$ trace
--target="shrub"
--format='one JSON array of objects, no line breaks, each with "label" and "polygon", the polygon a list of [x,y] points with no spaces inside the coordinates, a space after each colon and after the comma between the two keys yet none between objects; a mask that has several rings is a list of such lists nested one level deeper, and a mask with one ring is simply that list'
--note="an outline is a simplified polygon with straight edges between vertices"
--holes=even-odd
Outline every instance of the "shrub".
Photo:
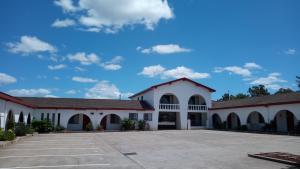
[{"label": "shrub", "polygon": [[144,120],[139,120],[138,122],[138,126],[139,130],[145,130],[146,126],[146,121]]},{"label": "shrub", "polygon": [[65,128],[63,126],[57,125],[54,130],[57,132],[59,132],[65,130]]},{"label": "shrub", "polygon": [[14,130],[15,126],[14,121],[11,119],[7,121],[6,126],[6,131],[10,129]]},{"label": "shrub", "polygon": [[25,131],[26,134],[33,134],[34,132],[34,128],[33,130],[30,126],[26,126]]},{"label": "shrub", "polygon": [[32,128],[36,131],[40,133],[44,133],[49,132],[53,130],[52,124],[47,120],[43,120],[39,121],[38,120],[34,120],[33,122],[32,120]]},{"label": "shrub", "polygon": [[92,131],[93,129],[92,123],[89,122],[86,126],[85,130],[86,128],[86,131]]},{"label": "shrub", "polygon": [[98,125],[96,129],[98,130],[96,131],[103,131],[104,130],[102,125]]},{"label": "shrub", "polygon": [[4,131],[0,128],[0,141],[5,141],[6,140],[6,136]]},{"label": "shrub", "polygon": [[11,129],[9,129],[6,134],[6,139],[10,141],[14,140],[16,136],[13,130]]},{"label": "shrub", "polygon": [[16,136],[25,136],[26,134],[26,128],[24,123],[17,123],[15,128],[15,132]]},{"label": "shrub", "polygon": [[239,128],[239,130],[243,131],[247,131],[248,129],[247,125],[241,125]]},{"label": "shrub", "polygon": [[132,120],[127,118],[124,118],[121,123],[122,129],[125,130],[134,130],[135,128],[135,121]]}]

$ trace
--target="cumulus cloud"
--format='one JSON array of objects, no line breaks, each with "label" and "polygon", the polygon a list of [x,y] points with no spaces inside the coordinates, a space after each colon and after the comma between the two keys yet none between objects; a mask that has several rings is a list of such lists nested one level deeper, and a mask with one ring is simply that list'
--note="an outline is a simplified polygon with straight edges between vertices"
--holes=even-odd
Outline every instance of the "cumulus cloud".
[{"label": "cumulus cloud", "polygon": [[164,54],[171,54],[176,53],[189,52],[192,50],[190,49],[181,47],[177,44],[168,44],[164,45],[156,45],[149,48],[142,49],[144,48],[140,47],[137,47],[137,50],[142,52],[143,53],[147,54],[151,53]]},{"label": "cumulus cloud", "polygon": [[87,54],[84,52],[77,52],[79,53],[71,54],[70,54],[67,56],[70,61],[76,61],[83,65],[99,64],[100,63],[100,59],[97,55],[93,53],[89,54]]},{"label": "cumulus cloud", "polygon": [[251,69],[261,69],[263,68],[259,65],[253,62],[248,62],[250,63],[245,63],[244,68]]},{"label": "cumulus cloud", "polygon": [[58,0],[54,3],[61,7],[65,13],[71,12],[72,13],[76,13],[78,17],[74,18],[77,19],[79,24],[88,31],[96,32],[115,33],[124,27],[129,26],[138,25],[143,25],[149,30],[153,30],[161,19],[168,20],[174,17],[173,11],[169,5],[167,0],[120,0],[116,1],[108,0],[79,0],[78,5],[74,5],[73,0]]},{"label": "cumulus cloud", "polygon": [[11,83],[16,83],[17,81],[18,80],[14,77],[4,73],[0,73],[0,86],[4,85],[13,84]]},{"label": "cumulus cloud", "polygon": [[72,80],[76,82],[85,83],[94,83],[98,81],[98,80],[90,78],[85,77],[81,77],[75,76],[76,77],[72,77]]},{"label": "cumulus cloud", "polygon": [[57,50],[55,47],[48,43],[41,40],[34,36],[25,36],[27,35],[20,37],[20,42],[11,42],[7,43],[8,49],[10,52],[15,53],[19,53],[25,55],[33,53],[42,52],[48,52],[53,53],[57,51]]},{"label": "cumulus cloud", "polygon": [[48,65],[48,69],[53,70],[59,70],[63,69],[67,67],[65,64],[60,64],[56,65]]},{"label": "cumulus cloud", "polygon": [[100,65],[106,70],[118,70],[122,68],[122,65],[121,67],[120,63],[123,59],[123,57],[121,56],[117,56],[113,57],[110,61],[108,61]]},{"label": "cumulus cloud", "polygon": [[189,68],[183,67],[185,66],[180,66],[173,69],[167,69],[160,65],[154,65],[152,66],[144,67],[142,72],[139,73],[139,75],[143,75],[149,77],[153,77],[160,76],[161,79],[174,78],[180,78],[184,77],[194,79],[198,79],[209,78],[211,74],[207,73],[202,73],[196,72]]},{"label": "cumulus cloud", "polygon": [[20,96],[31,97],[29,96],[34,97],[51,97],[51,96],[53,97],[54,95],[51,95],[51,91],[47,89],[41,88],[37,88],[39,89],[18,89],[10,90],[6,93],[8,93],[14,96]]},{"label": "cumulus cloud", "polygon": [[295,55],[296,53],[296,49],[292,48],[290,48],[285,51],[284,52],[285,54],[290,55]]},{"label": "cumulus cloud", "polygon": [[226,71],[230,73],[231,74],[235,74],[240,75],[244,77],[248,77],[252,75],[251,74],[250,70],[248,70],[248,69],[237,66],[230,66],[226,67],[216,67],[214,71],[216,73],[220,73]]},{"label": "cumulus cloud", "polygon": [[68,94],[73,95],[77,93],[77,91],[73,89],[67,91],[64,93]]},{"label": "cumulus cloud", "polygon": [[75,25],[75,21],[71,19],[63,19],[65,20],[56,19],[51,26],[54,27],[60,28],[65,27],[67,27]]},{"label": "cumulus cloud", "polygon": [[81,67],[75,66],[77,67],[74,67],[75,70],[81,72],[83,72],[87,70]]},{"label": "cumulus cloud", "polygon": [[125,98],[126,98],[133,94],[128,92],[124,93],[120,92],[120,91],[115,84],[110,83],[109,81],[104,80],[99,82],[95,85],[95,86],[89,89],[88,90],[85,94],[85,97],[88,98],[106,99],[116,99],[120,97]]},{"label": "cumulus cloud", "polygon": [[280,78],[281,74],[279,73],[271,73],[266,77],[261,77],[254,80],[249,84],[256,85],[263,85],[270,89],[277,90],[283,86],[279,85],[282,83],[286,83],[287,81],[283,79]]}]

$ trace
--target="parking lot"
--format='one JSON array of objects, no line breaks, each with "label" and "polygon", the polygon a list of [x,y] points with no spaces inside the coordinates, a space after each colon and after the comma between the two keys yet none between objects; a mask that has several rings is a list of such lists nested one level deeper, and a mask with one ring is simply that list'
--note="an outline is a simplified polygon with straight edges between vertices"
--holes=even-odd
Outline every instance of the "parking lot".
[{"label": "parking lot", "polygon": [[52,168],[122,168],[149,168],[153,169],[162,168],[175,168],[230,169],[236,168],[237,169],[296,169],[288,165],[251,158],[246,153],[272,152],[277,151],[288,152],[296,154],[300,154],[300,137],[288,136],[243,133],[203,130],[174,130],[172,131],[123,132],[85,133],[47,134],[27,138],[16,144],[0,150],[0,169]]}]

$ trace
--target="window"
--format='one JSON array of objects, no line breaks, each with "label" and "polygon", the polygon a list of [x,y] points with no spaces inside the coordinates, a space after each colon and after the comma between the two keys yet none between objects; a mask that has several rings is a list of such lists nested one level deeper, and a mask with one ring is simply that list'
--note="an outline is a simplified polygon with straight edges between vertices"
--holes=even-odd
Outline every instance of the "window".
[{"label": "window", "polygon": [[41,113],[41,120],[44,120],[44,113]]},{"label": "window", "polygon": [[58,113],[58,118],[57,125],[60,126],[60,113]]},{"label": "window", "polygon": [[152,113],[144,113],[144,120],[147,121],[152,121]]},{"label": "window", "polygon": [[48,122],[50,118],[50,114],[48,113],[47,113],[47,120]]},{"label": "window", "polygon": [[54,127],[55,123],[55,113],[52,113],[52,124]]},{"label": "window", "polygon": [[138,118],[138,113],[129,113],[129,119],[132,120],[136,120],[137,122]]},{"label": "window", "polygon": [[69,121],[70,124],[79,124],[79,116],[80,118],[79,114],[72,116],[70,120]]},{"label": "window", "polygon": [[120,119],[117,115],[113,114],[111,114],[110,117],[110,123],[115,124],[116,124],[120,123]]}]

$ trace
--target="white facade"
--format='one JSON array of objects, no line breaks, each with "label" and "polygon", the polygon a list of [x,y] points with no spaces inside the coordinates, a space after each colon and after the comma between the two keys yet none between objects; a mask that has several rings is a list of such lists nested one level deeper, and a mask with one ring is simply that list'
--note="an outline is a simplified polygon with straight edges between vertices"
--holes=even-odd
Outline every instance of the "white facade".
[{"label": "white facade", "polygon": [[[5,129],[5,124],[7,120],[9,112],[13,112],[14,121],[18,122],[21,111],[24,117],[25,124],[30,116],[31,120],[35,119],[39,120],[44,119],[48,119],[54,126],[59,125],[71,130],[83,130],[84,118],[88,117],[95,130],[100,125],[106,124],[105,129],[110,130],[116,130],[120,129],[120,125],[119,120],[130,117],[130,113],[138,113],[138,120],[144,120],[144,114],[147,114],[147,122],[151,130],[156,130],[162,128],[174,127],[174,129],[203,128],[212,128],[215,124],[213,117],[218,116],[220,123],[226,122],[227,128],[235,128],[244,125],[253,130],[261,128],[267,123],[275,122],[278,131],[287,131],[292,123],[295,127],[300,119],[300,103],[287,104],[237,108],[212,109],[212,104],[211,95],[213,91],[209,88],[187,80],[175,80],[170,83],[166,83],[162,85],[158,85],[132,97],[133,100],[141,100],[145,101],[152,106],[154,110],[102,110],[97,110],[65,109],[35,109],[0,98],[0,127]],[[70,123],[71,117],[78,114],[80,115],[72,120],[80,120],[74,124]],[[286,116],[292,116],[293,123]]]}]

